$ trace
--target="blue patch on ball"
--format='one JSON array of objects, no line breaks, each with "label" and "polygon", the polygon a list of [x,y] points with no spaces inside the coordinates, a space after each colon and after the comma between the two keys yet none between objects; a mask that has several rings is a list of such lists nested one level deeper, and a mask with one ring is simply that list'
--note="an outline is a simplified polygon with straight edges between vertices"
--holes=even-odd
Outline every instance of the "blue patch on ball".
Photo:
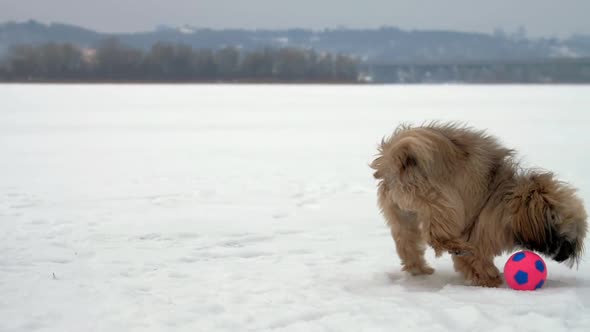
[{"label": "blue patch on ball", "polygon": [[525,258],[525,253],[521,252],[518,253],[513,256],[513,261],[517,261],[516,262],[520,261]]},{"label": "blue patch on ball", "polygon": [[541,260],[537,260],[535,264],[536,269],[541,272],[544,272],[545,268],[545,267],[542,261]]},{"label": "blue patch on ball", "polygon": [[542,280],[536,285],[535,289],[537,289],[541,288],[544,284],[544,280]]},{"label": "blue patch on ball", "polygon": [[528,281],[528,275],[526,272],[522,271],[519,270],[516,274],[514,278],[515,278],[516,282],[520,285],[526,284]]}]

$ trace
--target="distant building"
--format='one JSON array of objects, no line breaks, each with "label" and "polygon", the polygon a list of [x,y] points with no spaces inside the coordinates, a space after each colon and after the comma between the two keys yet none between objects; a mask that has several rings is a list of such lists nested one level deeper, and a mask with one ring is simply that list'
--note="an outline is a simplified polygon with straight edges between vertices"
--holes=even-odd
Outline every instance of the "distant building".
[{"label": "distant building", "polygon": [[92,48],[82,48],[81,50],[82,54],[82,58],[85,63],[92,64],[96,63],[96,60],[97,50]]}]

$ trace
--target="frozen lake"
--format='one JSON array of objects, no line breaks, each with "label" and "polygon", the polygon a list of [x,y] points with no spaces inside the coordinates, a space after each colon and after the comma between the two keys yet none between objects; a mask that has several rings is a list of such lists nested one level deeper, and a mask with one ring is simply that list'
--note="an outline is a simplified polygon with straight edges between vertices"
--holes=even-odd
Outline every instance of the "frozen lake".
[{"label": "frozen lake", "polygon": [[[590,331],[590,260],[587,254],[576,271],[548,260],[548,281],[541,291],[524,293],[505,288],[488,289],[465,286],[453,269],[449,255],[436,260],[430,250],[427,258],[437,270],[433,276],[414,278],[402,274],[394,246],[376,206],[375,182],[368,164],[374,157],[377,143],[401,122],[420,123],[429,120],[458,120],[489,131],[507,145],[518,150],[524,164],[548,168],[576,186],[587,203],[590,198],[590,86],[345,86],[117,85],[0,85],[0,331],[455,331]],[[501,268],[506,257],[499,257],[495,263]]]}]

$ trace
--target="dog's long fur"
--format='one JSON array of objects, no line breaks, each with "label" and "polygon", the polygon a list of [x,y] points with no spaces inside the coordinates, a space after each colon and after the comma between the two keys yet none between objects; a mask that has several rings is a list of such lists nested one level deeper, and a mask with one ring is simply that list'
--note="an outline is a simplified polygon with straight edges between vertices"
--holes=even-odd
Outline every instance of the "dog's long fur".
[{"label": "dog's long fur", "polygon": [[496,287],[502,283],[499,272],[493,262],[493,257],[519,248],[534,250],[559,262],[566,262],[571,266],[579,261],[587,228],[587,217],[583,204],[572,187],[555,179],[554,174],[547,172],[521,169],[513,158],[514,152],[500,145],[496,139],[483,132],[459,125],[435,123],[418,127],[400,126],[391,137],[381,142],[378,157],[370,164],[378,181],[378,202],[393,236],[404,270],[416,275],[434,273],[424,259],[425,244],[432,246],[439,257],[445,251],[453,254],[455,269],[476,285]]}]

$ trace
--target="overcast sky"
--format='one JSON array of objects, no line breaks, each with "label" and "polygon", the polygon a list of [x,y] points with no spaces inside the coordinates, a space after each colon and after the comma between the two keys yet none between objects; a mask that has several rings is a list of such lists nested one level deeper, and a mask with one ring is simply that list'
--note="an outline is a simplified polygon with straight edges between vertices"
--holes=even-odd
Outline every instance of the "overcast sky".
[{"label": "overcast sky", "polygon": [[149,31],[161,23],[176,26],[186,24],[199,27],[222,28],[287,28],[292,27],[319,28],[345,26],[353,28],[362,27],[396,26],[406,29],[445,29],[467,31],[492,32],[494,28],[502,28],[508,31],[515,31],[520,25],[525,26],[529,36],[565,36],[575,33],[590,34],[590,0],[353,0],[142,0],[0,0],[0,21],[36,19],[45,22],[63,22],[82,26],[105,32]]}]

